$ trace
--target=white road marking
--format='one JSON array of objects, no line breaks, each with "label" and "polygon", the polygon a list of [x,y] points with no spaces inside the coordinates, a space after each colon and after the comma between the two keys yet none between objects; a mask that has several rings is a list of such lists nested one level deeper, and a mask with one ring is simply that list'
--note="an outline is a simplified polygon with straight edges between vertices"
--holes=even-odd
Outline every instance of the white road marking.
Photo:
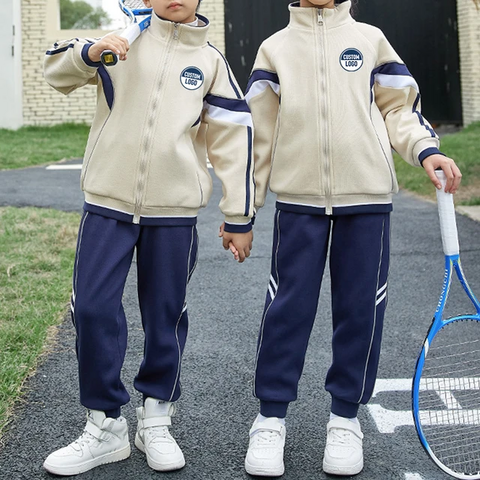
[{"label": "white road marking", "polygon": [[409,473],[405,473],[405,480],[423,480],[423,478],[420,474],[416,473],[412,473],[408,472]]},{"label": "white road marking", "polygon": [[[421,380],[420,389],[435,391],[441,401],[450,400],[448,409],[420,411],[420,418],[423,423],[432,425],[447,424],[453,420],[467,424],[480,425],[480,410],[462,409],[460,404],[454,398],[454,391],[459,390],[480,390],[480,379],[475,378],[442,378],[428,379],[428,383]],[[402,426],[414,426],[413,416],[411,410],[399,411],[385,409],[379,404],[375,404],[375,397],[381,392],[411,392],[412,384],[411,379],[377,379],[371,403],[367,404],[367,408],[375,423],[380,433],[394,433],[395,429]]]},{"label": "white road marking", "polygon": [[82,166],[82,164],[58,164],[56,165],[50,165],[45,168],[48,170],[81,170]]}]

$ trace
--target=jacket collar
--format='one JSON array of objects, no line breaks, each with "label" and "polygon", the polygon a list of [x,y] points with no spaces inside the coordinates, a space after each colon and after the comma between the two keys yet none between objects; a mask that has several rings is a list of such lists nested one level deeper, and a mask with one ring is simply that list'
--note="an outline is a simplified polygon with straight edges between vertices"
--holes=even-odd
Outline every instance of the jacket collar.
[{"label": "jacket collar", "polygon": [[209,22],[207,18],[197,14],[199,21],[199,26],[196,27],[184,24],[175,23],[161,18],[152,13],[151,24],[147,30],[147,31],[159,40],[167,41],[172,38],[176,37],[180,43],[189,46],[196,47],[204,45],[207,43],[207,35],[209,27]]},{"label": "jacket collar", "polygon": [[289,25],[291,28],[310,29],[318,25],[320,18],[323,19],[323,22],[327,29],[354,22],[354,20],[350,14],[351,2],[350,0],[337,5],[334,9],[324,8],[300,8],[300,2],[295,2],[289,5],[290,15],[290,21]]}]

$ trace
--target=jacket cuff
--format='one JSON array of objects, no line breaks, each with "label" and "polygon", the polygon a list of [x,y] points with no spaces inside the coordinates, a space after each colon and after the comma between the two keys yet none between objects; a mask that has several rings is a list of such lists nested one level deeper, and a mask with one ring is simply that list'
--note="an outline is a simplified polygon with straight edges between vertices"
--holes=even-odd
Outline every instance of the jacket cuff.
[{"label": "jacket cuff", "polygon": [[424,150],[419,154],[418,158],[421,165],[423,166],[423,161],[428,157],[432,155],[437,154],[445,156],[439,149],[435,147],[431,147]]},{"label": "jacket cuff", "polygon": [[246,224],[241,224],[235,223],[237,224],[230,223],[226,221],[225,224],[224,230],[227,232],[232,233],[247,233],[252,230],[252,222],[250,221]]},{"label": "jacket cuff", "polygon": [[88,52],[93,43],[88,43],[83,46],[81,53],[82,58],[85,64],[90,67],[94,67],[97,68],[101,66],[103,64],[100,62],[92,62],[88,56]]}]

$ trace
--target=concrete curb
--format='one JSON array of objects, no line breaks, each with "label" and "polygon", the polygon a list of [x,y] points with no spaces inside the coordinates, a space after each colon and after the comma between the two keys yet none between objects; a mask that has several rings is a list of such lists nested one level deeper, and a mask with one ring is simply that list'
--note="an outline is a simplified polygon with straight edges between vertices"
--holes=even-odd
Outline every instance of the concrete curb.
[{"label": "concrete curb", "polygon": [[480,206],[457,206],[456,208],[457,212],[470,218],[476,221],[480,222]]}]

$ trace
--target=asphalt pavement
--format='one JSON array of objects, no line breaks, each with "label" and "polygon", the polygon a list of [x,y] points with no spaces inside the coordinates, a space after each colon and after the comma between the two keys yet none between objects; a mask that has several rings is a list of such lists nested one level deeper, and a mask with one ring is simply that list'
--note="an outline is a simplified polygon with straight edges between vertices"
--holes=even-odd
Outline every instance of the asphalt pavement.
[{"label": "asphalt pavement", "polygon": [[[221,184],[214,178],[214,193],[209,205],[199,216],[199,262],[189,287],[188,298],[190,329],[183,362],[182,395],[171,431],[184,451],[187,464],[181,471],[162,474],[148,468],[143,454],[133,447],[131,457],[123,462],[99,467],[77,477],[81,479],[121,480],[125,479],[238,480],[251,478],[244,472],[243,461],[248,442],[248,430],[258,411],[258,402],[251,394],[256,341],[269,275],[274,199],[271,195],[256,219],[253,255],[243,264],[237,264],[222,248],[217,233],[222,217],[217,206],[221,195]],[[396,196],[392,218],[392,245],[388,308],[385,323],[384,340],[376,391],[368,407],[361,407],[359,417],[364,433],[365,467],[358,480],[440,480],[450,478],[439,470],[424,452],[416,436],[410,413],[410,386],[417,356],[434,312],[443,281],[443,258],[436,205],[402,192]],[[16,406],[12,422],[0,444],[0,479],[53,479],[42,469],[42,462],[50,452],[67,444],[80,434],[85,423],[85,411],[79,403],[73,329],[68,318],[58,328],[55,343],[43,357],[35,374],[25,383],[23,400]],[[321,471],[330,400],[323,386],[331,355],[329,346],[331,333],[329,296],[331,288],[326,271],[317,316],[300,385],[298,401],[291,405],[287,419],[286,473],[282,478],[286,480],[316,480],[330,478]],[[83,200],[79,187],[79,170],[47,170],[44,166],[0,173],[0,205],[36,206],[81,212]],[[135,407],[141,404],[141,396],[133,390],[132,383],[142,357],[143,335],[136,297],[136,274],[132,267],[125,290],[124,304],[129,326],[129,345],[124,367],[123,380],[133,399],[122,411],[129,424],[132,444],[136,426]],[[457,219],[464,270],[474,291],[480,292],[480,223],[459,214]],[[463,304],[452,291],[452,309]]]}]

